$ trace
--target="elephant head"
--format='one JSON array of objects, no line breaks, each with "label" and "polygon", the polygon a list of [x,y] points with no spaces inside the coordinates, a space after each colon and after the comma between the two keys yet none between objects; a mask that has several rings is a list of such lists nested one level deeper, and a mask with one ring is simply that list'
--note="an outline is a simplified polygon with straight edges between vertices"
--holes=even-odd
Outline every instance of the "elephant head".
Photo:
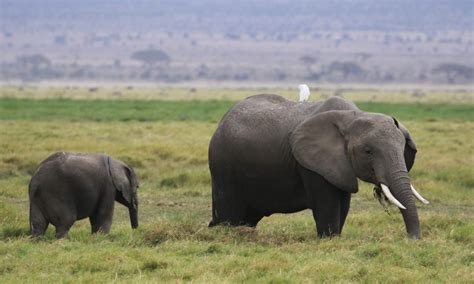
[{"label": "elephant head", "polygon": [[137,190],[139,186],[138,178],[132,168],[121,162],[108,157],[109,167],[113,185],[117,191],[116,194],[116,200],[120,203],[128,207],[129,211],[130,220],[132,228],[138,228],[138,205]]},{"label": "elephant head", "polygon": [[356,110],[344,111],[329,111],[318,114],[302,122],[292,133],[290,139],[293,155],[302,166],[319,174],[336,187],[347,192],[354,193],[358,191],[357,178],[381,188],[387,199],[399,207],[403,217],[408,235],[413,238],[420,239],[420,226],[414,197],[426,202],[416,191],[410,182],[408,172],[413,165],[417,149],[407,129],[394,118],[382,114],[368,113]]}]

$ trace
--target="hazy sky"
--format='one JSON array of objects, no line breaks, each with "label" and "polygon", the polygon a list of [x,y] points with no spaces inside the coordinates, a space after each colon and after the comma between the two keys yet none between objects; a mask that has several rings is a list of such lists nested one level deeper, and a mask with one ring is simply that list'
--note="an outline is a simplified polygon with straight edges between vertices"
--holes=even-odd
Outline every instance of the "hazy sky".
[{"label": "hazy sky", "polygon": [[[256,18],[269,18],[274,20],[264,24],[255,22],[254,29],[271,30],[273,25],[279,30],[293,30],[305,28],[314,29],[353,29],[396,30],[405,29],[428,30],[473,29],[474,0],[391,0],[387,1],[377,0],[357,0],[333,1],[319,0],[315,1],[267,0],[246,1],[214,0],[189,1],[179,0],[154,1],[132,0],[109,0],[103,1],[87,0],[83,1],[67,0],[0,0],[2,29],[12,29],[19,28],[23,25],[34,25],[37,29],[47,26],[59,29],[67,23],[76,23],[84,28],[101,27],[132,30],[146,30],[146,23],[162,22],[162,29],[176,29],[191,30],[199,29],[240,31],[240,26],[246,30]],[[199,21],[186,22],[187,18],[197,19]]]}]

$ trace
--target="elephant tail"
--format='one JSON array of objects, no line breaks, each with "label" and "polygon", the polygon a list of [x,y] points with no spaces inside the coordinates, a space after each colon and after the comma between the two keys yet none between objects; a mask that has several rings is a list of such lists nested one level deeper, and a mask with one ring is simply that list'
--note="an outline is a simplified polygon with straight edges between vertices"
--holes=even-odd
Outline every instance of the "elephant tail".
[{"label": "elephant tail", "polygon": [[28,188],[28,192],[30,200],[31,201],[37,196],[39,189],[39,184],[36,180],[35,176],[33,176],[29,183]]}]

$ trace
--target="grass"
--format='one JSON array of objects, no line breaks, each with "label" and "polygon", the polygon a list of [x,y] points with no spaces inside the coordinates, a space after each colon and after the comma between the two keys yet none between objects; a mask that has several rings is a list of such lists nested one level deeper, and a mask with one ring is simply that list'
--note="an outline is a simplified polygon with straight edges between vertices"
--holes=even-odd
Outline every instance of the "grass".
[{"label": "grass", "polygon": [[[100,100],[43,99],[39,100],[25,99],[0,99],[0,119],[7,120],[38,120],[103,121],[199,121],[218,122],[226,111],[237,102],[224,100],[188,101],[169,101],[155,100],[151,101],[141,100],[120,100],[116,101]],[[443,120],[474,121],[474,113],[470,104],[437,104],[370,102],[361,102],[357,104],[363,111],[387,113],[403,120]]]},{"label": "grass", "polygon": [[[414,183],[432,205],[419,207],[423,238],[420,242],[405,238],[403,221],[397,210],[390,208],[391,215],[386,214],[372,196],[371,186],[363,183],[358,194],[354,195],[348,219],[341,238],[316,240],[314,223],[309,210],[294,214],[277,214],[262,220],[257,229],[239,228],[206,228],[210,218],[210,180],[207,165],[207,145],[220,117],[233,102],[228,100],[188,101],[137,101],[121,100],[103,101],[43,99],[38,100],[5,98],[0,100],[0,282],[136,282],[276,282],[472,282],[472,267],[474,260],[474,187],[473,134],[472,104],[421,104],[373,102],[357,103],[362,109],[393,114],[409,128],[419,148],[417,160],[410,174]],[[126,208],[117,203],[111,235],[90,235],[88,220],[77,221],[71,230],[69,239],[57,241],[53,237],[53,228],[49,228],[45,240],[37,242],[29,239],[27,184],[38,163],[51,153],[60,150],[79,152],[103,152],[125,161],[135,168],[140,178],[140,228],[131,231]],[[190,113],[188,118],[182,120],[179,113]],[[133,106],[144,107],[137,111]]]},{"label": "grass", "polygon": [[84,101],[78,101],[66,99],[60,100],[28,100],[4,99],[0,101],[0,119],[23,119],[32,120],[37,119],[46,120],[95,121],[128,121],[132,120],[141,121],[182,121],[186,120],[195,121],[218,121],[223,114],[234,104],[234,102],[224,101],[108,101],[104,100]]},{"label": "grass", "polygon": [[[103,86],[99,87],[47,87],[25,86],[20,87],[10,86],[0,87],[0,98],[35,99],[107,100],[111,101],[122,100],[153,100],[170,101],[211,100],[238,101],[252,95],[266,93],[274,93],[295,100],[298,96],[297,83],[294,87],[284,88],[243,88],[203,87],[181,88],[161,86],[151,87],[136,86],[122,87]],[[415,103],[456,103],[461,104],[465,103],[472,104],[474,97],[474,92],[473,88],[461,89],[421,89],[417,90],[388,88],[384,86],[376,87],[344,87],[321,85],[311,86],[311,99],[316,100],[325,99],[332,95],[337,94],[357,102]]]}]

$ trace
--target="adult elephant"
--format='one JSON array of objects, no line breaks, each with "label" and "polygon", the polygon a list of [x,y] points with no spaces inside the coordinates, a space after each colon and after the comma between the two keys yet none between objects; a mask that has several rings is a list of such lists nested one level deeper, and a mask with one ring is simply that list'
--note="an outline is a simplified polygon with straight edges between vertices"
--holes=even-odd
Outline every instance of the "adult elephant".
[{"label": "adult elephant", "polygon": [[93,233],[100,232],[108,233],[112,222],[114,207],[114,200],[128,207],[132,229],[138,227],[138,210],[137,189],[139,185],[137,177],[133,169],[122,162],[105,155],[97,154],[78,154],[63,152],[57,152],[50,156],[39,165],[29,184],[30,214],[30,226],[31,234],[36,237],[43,235],[49,223],[53,224],[56,228],[56,237],[61,238],[67,235],[68,231],[75,221],[89,217]]},{"label": "adult elephant", "polygon": [[[351,194],[358,191],[357,178],[373,184],[393,203],[400,207],[409,237],[420,239],[420,225],[414,198],[415,190],[411,185],[408,172],[413,165],[417,148],[407,129],[394,118],[382,114],[362,112],[351,102],[338,97],[332,97],[323,102],[301,103],[291,101],[276,95],[256,95],[243,100],[225,114],[210,142],[209,149],[209,164],[212,180],[212,219],[209,226],[221,224],[256,226],[261,219],[274,213],[290,213],[312,208],[319,237],[337,235],[341,233],[350,205]],[[426,202],[420,195],[416,193],[417,198]]]}]

